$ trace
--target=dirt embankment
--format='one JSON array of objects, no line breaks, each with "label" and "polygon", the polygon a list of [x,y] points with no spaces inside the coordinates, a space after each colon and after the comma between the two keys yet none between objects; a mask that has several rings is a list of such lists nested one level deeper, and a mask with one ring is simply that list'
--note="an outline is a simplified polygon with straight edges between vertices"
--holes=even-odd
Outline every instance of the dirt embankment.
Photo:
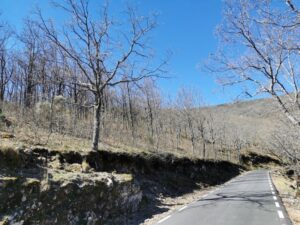
[{"label": "dirt embankment", "polygon": [[238,165],[223,161],[218,162],[199,160],[193,160],[186,158],[179,158],[169,154],[165,155],[145,154],[131,154],[106,151],[82,153],[72,151],[64,152],[53,151],[43,148],[34,148],[30,149],[10,149],[0,152],[0,219],[9,225],[11,221],[26,224],[133,224],[139,224],[153,215],[168,210],[161,201],[162,197],[174,197],[193,192],[197,189],[222,183],[239,174],[242,168]]},{"label": "dirt embankment", "polygon": [[268,155],[265,155],[254,152],[249,152],[241,155],[241,161],[242,165],[243,165],[249,169],[262,168],[271,168],[281,166],[283,166],[284,163],[278,159]]},{"label": "dirt embankment", "polygon": [[297,178],[292,170],[287,169],[283,168],[279,168],[281,169],[274,170],[272,173],[272,179],[287,211],[294,225],[300,225],[300,190],[297,186]]},{"label": "dirt embankment", "polygon": [[[131,214],[137,210],[142,197],[142,193],[140,187],[135,182],[130,174],[114,174],[103,172],[92,171],[83,173],[81,165],[55,165],[57,155],[53,153],[52,159],[45,158],[40,150],[41,149],[20,151],[17,153],[13,150],[0,151],[0,223],[7,224],[127,224],[127,214]],[[50,154],[45,148],[42,152],[46,152]]]}]

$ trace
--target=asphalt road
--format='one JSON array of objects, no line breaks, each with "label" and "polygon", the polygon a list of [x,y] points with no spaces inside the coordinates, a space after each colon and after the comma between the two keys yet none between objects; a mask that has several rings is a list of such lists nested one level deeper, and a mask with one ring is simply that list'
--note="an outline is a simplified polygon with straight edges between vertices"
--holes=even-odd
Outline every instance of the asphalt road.
[{"label": "asphalt road", "polygon": [[292,224],[289,219],[284,208],[270,177],[268,171],[264,170],[255,171],[247,173],[234,179],[195,202],[180,209],[159,221],[157,224],[162,225],[290,225]]}]

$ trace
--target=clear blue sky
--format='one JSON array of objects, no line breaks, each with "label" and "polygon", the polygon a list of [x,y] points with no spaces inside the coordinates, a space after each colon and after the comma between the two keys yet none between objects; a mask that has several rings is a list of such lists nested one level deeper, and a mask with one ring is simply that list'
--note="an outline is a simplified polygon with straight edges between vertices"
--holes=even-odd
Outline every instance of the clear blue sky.
[{"label": "clear blue sky", "polygon": [[[198,65],[207,59],[209,54],[215,51],[217,46],[217,40],[214,36],[214,31],[217,24],[221,22],[222,1],[220,0],[136,0],[111,0],[112,10],[116,13],[122,10],[122,6],[127,2],[132,2],[137,5],[141,14],[147,14],[151,12],[158,12],[160,16],[158,18],[159,26],[152,34],[154,48],[158,53],[162,55],[169,50],[173,50],[173,55],[170,62],[170,73],[175,78],[159,81],[159,85],[166,95],[174,96],[179,88],[183,86],[198,89],[202,95],[205,102],[211,104],[218,104],[232,101],[237,95],[238,89],[227,89],[224,92],[222,87],[215,83],[214,78],[209,74],[200,69]],[[37,3],[46,16],[57,18],[63,17],[57,10],[50,9],[49,0],[0,0],[0,10],[2,13],[2,19],[9,23],[19,31],[22,27],[22,20],[31,13]],[[103,1],[93,0],[93,4],[102,4]]]}]

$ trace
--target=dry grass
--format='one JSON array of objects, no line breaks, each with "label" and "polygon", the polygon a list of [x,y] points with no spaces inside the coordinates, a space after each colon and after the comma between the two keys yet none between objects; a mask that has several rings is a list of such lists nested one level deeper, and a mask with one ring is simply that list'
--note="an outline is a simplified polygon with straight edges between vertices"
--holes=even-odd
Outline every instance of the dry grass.
[{"label": "dry grass", "polygon": [[[258,138],[263,138],[268,139],[262,134],[269,134],[274,127],[273,118],[273,108],[265,103],[271,100],[257,100],[248,102],[211,107],[202,109],[204,113],[208,112],[214,114],[216,118],[217,130],[222,130],[223,123],[226,127],[226,143],[223,147],[217,142],[215,146],[219,150],[217,155],[217,160],[226,160],[238,163],[237,153],[231,139],[237,132],[246,143],[241,153],[245,153],[248,150],[259,149],[260,154],[263,149],[253,143],[259,142]],[[13,124],[13,128],[0,137],[0,145],[3,140],[9,142],[16,147],[20,145],[31,146],[42,146],[51,149],[62,151],[88,151],[91,147],[91,140],[86,138],[91,130],[91,124],[84,120],[76,120],[75,133],[68,133],[68,129],[62,130],[66,133],[48,133],[47,129],[49,121],[39,120],[33,112],[21,113],[21,110],[16,109],[15,105],[6,104],[4,110],[7,117]],[[165,133],[160,138],[159,146],[157,149],[157,143],[150,144],[147,135],[147,129],[139,126],[137,133],[137,139],[133,141],[130,131],[124,128],[122,124],[112,120],[106,127],[107,132],[102,132],[101,137],[100,149],[110,150],[111,151],[135,153],[146,152],[170,153],[179,157],[183,156],[191,158],[202,158],[202,140],[197,140],[195,152],[192,151],[191,141],[186,137],[181,137],[178,147],[173,133]],[[215,154],[210,144],[207,144],[206,159],[215,159]],[[65,128],[71,128],[69,123]],[[256,136],[250,138],[253,134]],[[227,151],[231,148],[231,152]],[[271,129],[267,131],[264,129]],[[81,133],[86,135],[79,135]],[[77,137],[70,135],[77,135]],[[6,140],[12,138],[12,140]]]},{"label": "dry grass", "polygon": [[21,159],[16,147],[14,143],[12,142],[2,141],[1,139],[0,148],[0,158],[1,156],[0,163],[2,159],[3,160],[5,161],[1,163],[6,163],[11,166],[17,166],[21,164]]},{"label": "dry grass", "polygon": [[279,173],[273,173],[272,175],[272,179],[280,195],[289,215],[294,224],[295,225],[300,225],[300,197],[296,198],[296,190],[291,187],[295,187],[295,180],[289,178],[285,176],[278,172]]},{"label": "dry grass", "polygon": [[[72,151],[83,152],[91,150],[91,140],[84,138],[80,138],[67,135],[63,135],[58,133],[54,133],[50,134],[44,130],[35,128],[34,130],[28,126],[21,127],[16,127],[13,132],[0,132],[0,149],[8,149],[27,148],[33,146],[40,146],[59,151]],[[107,138],[99,144],[100,149],[112,151],[117,152],[138,153],[147,152],[152,151],[142,147],[133,147],[129,141],[128,145],[118,141]]]},{"label": "dry grass", "polygon": [[[86,138],[81,138],[68,135],[64,135],[59,133],[53,133],[49,134],[46,130],[23,123],[17,126],[15,126],[13,130],[0,132],[0,149],[2,148],[10,147],[14,149],[22,148],[23,149],[35,146],[43,147],[58,151],[70,151],[85,152],[91,150],[91,140]],[[106,150],[114,152],[139,153],[169,153],[179,157],[187,157],[191,159],[197,159],[201,158],[202,154],[198,152],[193,153],[193,152],[186,149],[162,149],[156,150],[142,143],[134,143],[130,140],[126,141],[113,138],[104,137],[98,147],[102,150]],[[237,163],[236,156],[233,152],[230,159],[228,159],[227,151],[218,153],[218,160],[228,160]],[[210,150],[209,146],[207,146],[207,159],[214,159],[214,152]],[[247,148],[241,150],[242,155],[250,151],[254,151],[254,149]]]},{"label": "dry grass", "polygon": [[[156,152],[171,153],[180,156],[187,156],[193,158],[201,158],[203,145],[202,140],[197,133],[196,144],[194,153],[189,135],[189,131],[182,131],[179,141],[173,126],[178,127],[169,121],[170,117],[184,124],[184,119],[173,110],[166,112],[162,110],[159,118],[166,123],[160,132],[155,132],[154,137],[150,138],[149,130],[146,121],[139,121],[135,134],[135,141],[132,137],[130,128],[119,118],[111,118],[111,115],[104,115],[105,121],[105,132],[101,132],[101,138],[102,142],[100,148],[108,148],[131,152]],[[13,123],[13,133],[17,140],[29,145],[38,145],[47,147],[58,150],[69,150],[84,151],[90,148],[91,126],[91,117],[73,120],[74,115],[68,111],[56,115],[55,119],[53,119],[53,131],[61,132],[58,134],[53,132],[50,136],[47,132],[50,122],[44,114],[40,115],[33,109],[24,112],[13,104],[5,104],[4,111],[5,116]],[[247,138],[254,134],[260,137],[266,132],[259,133],[260,128],[267,128],[271,127],[272,123],[266,123],[266,117],[270,115],[264,111],[264,103],[254,101],[241,104],[235,104],[223,106],[219,106],[203,109],[204,115],[207,111],[216,116],[216,123],[214,128],[216,133],[222,132],[223,125],[226,125],[226,137],[219,137],[219,139],[224,139],[221,147],[221,140],[216,141],[215,147],[219,150],[217,159],[222,160],[228,160],[233,162],[237,162],[236,152],[233,145],[233,140],[237,132],[242,138],[247,137],[244,142],[255,142],[256,137]],[[206,159],[215,159],[215,154],[213,150],[212,145],[207,143]],[[259,109],[253,114],[248,115],[251,107]],[[264,119],[256,115],[263,111]],[[61,130],[56,129],[60,123],[61,123]],[[241,129],[241,125],[246,128]],[[245,109],[248,113],[245,115]],[[245,147],[249,148],[249,144]],[[230,153],[228,149],[232,150]],[[74,135],[73,137],[68,135]]]},{"label": "dry grass", "polygon": [[[23,124],[15,127],[12,131],[4,131],[0,132],[0,149],[2,148],[10,147],[16,149],[23,145],[22,149],[23,148],[27,148],[33,146],[39,146],[59,151],[72,151],[83,152],[91,150],[91,140],[84,138],[80,138],[68,135],[64,135],[59,133],[53,133],[49,134],[46,130],[39,128],[33,127],[27,124]],[[171,153],[179,157],[185,156],[191,158],[200,158],[200,154],[194,154],[190,151],[178,151],[170,149],[161,149],[157,151],[150,147],[141,143],[133,143],[129,140],[126,142],[122,140],[118,140],[107,137],[98,145],[100,149],[116,152],[139,153],[147,153],[151,152],[158,153]]]}]

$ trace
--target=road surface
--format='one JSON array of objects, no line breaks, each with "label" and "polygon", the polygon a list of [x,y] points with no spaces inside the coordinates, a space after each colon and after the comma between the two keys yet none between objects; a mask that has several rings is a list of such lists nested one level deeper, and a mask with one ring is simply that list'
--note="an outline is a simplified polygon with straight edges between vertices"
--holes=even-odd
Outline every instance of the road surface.
[{"label": "road surface", "polygon": [[278,196],[274,186],[267,170],[260,170],[247,173],[234,179],[195,202],[180,209],[159,221],[157,225],[292,225],[283,206],[281,200]]}]

